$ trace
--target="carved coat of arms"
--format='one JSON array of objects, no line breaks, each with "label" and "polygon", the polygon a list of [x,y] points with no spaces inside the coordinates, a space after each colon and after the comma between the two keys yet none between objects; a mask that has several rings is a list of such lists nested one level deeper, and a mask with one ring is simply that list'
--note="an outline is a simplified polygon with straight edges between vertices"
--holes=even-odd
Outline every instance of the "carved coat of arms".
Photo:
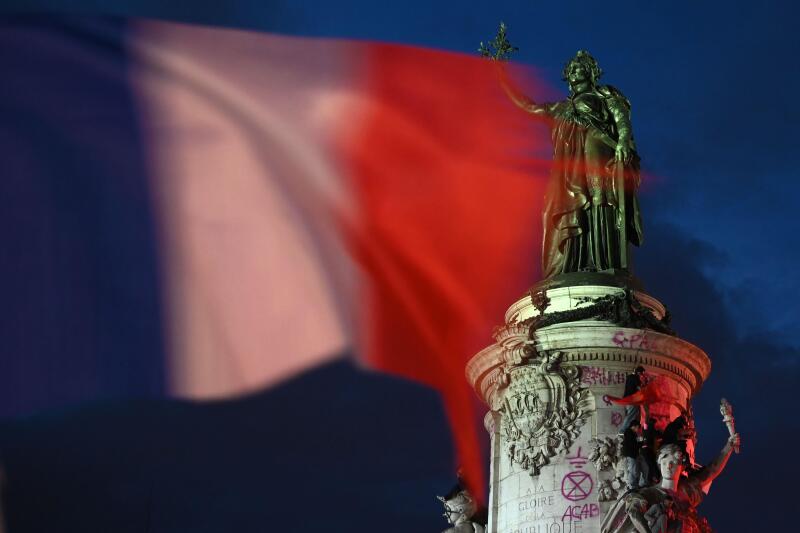
[{"label": "carved coat of arms", "polygon": [[580,370],[576,367],[563,367],[559,365],[561,353],[542,355],[542,359],[510,369],[510,382],[504,396],[502,430],[506,438],[508,456],[512,463],[530,471],[532,475],[538,475],[542,466],[548,464],[551,458],[568,450],[580,432],[580,428],[594,407],[594,400],[589,390],[580,386],[579,377]]}]

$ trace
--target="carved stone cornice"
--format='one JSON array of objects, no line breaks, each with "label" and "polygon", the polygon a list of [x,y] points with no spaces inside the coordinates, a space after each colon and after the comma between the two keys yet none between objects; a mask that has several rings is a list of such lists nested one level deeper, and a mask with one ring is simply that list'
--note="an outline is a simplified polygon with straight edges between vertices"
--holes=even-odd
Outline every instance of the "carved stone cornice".
[{"label": "carved stone cornice", "polygon": [[590,320],[612,323],[624,327],[634,327],[652,329],[663,333],[674,334],[669,325],[671,315],[660,302],[648,294],[627,288],[607,286],[586,285],[543,290],[532,289],[530,294],[511,305],[506,314],[506,324],[526,324],[531,331],[560,323]]},{"label": "carved stone cornice", "polygon": [[[711,363],[706,354],[693,344],[676,337],[648,330],[625,328],[610,325],[579,323],[561,324],[537,331],[531,341],[518,332],[503,337],[503,343],[496,343],[484,349],[471,359],[466,366],[466,377],[482,399],[492,408],[499,408],[497,394],[507,382],[509,369],[524,362],[531,354],[555,351],[563,352],[562,361],[566,365],[597,364],[624,369],[642,365],[649,371],[659,374],[666,374],[673,378],[685,388],[689,396],[693,396],[710,373]],[[510,352],[507,346],[513,346]]]},{"label": "carved stone cornice", "polygon": [[696,346],[669,333],[656,331],[645,324],[637,328],[620,326],[608,317],[598,316],[566,322],[557,321],[553,325],[531,329],[531,322],[547,323],[540,318],[557,313],[572,312],[601,301],[624,301],[647,312],[656,321],[666,324],[667,310],[656,299],[642,292],[629,291],[622,287],[585,285],[574,287],[561,287],[530,295],[512,304],[506,314],[506,323],[494,331],[495,343],[478,353],[466,364],[466,376],[480,397],[493,409],[500,408],[502,399],[498,393],[509,383],[509,371],[542,353],[557,351],[562,353],[562,362],[567,365],[584,365],[602,363],[598,366],[628,370],[640,365],[652,372],[670,376],[686,390],[688,396],[693,396],[710,373],[711,363],[706,354]]},{"label": "carved stone cornice", "polygon": [[563,361],[572,363],[591,362],[621,363],[627,366],[643,366],[650,369],[669,373],[683,381],[692,395],[697,391],[711,371],[711,362],[707,355],[695,345],[677,337],[644,329],[621,328],[614,326],[593,325],[581,326],[565,324],[537,331],[534,336],[535,341],[532,347],[536,350],[560,350],[565,352]]}]

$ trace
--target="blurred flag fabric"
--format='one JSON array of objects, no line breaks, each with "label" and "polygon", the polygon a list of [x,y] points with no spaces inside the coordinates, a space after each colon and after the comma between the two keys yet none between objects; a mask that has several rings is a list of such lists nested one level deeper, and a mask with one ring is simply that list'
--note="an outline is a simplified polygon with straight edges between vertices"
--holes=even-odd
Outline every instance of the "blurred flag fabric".
[{"label": "blurred flag fabric", "polygon": [[635,405],[640,407],[644,414],[644,406],[660,403],[667,403],[676,407],[683,413],[686,409],[681,405],[680,401],[670,390],[669,382],[661,376],[656,376],[648,380],[646,385],[634,393],[624,397],[607,396],[608,400],[619,405],[631,406]]},{"label": "blurred flag fabric", "polygon": [[199,399],[224,398],[259,390],[344,353],[354,353],[365,365],[422,382],[441,391],[466,479],[480,487],[482,480],[474,397],[463,378],[465,361],[487,344],[506,307],[538,279],[541,227],[539,219],[547,164],[531,156],[548,147],[546,136],[502,97],[492,64],[476,57],[381,43],[292,38],[244,31],[140,20],[10,17],[0,24],[2,83],[0,142],[3,158],[0,222],[4,258],[0,272],[5,313],[0,361],[0,416],[12,416],[93,399],[160,394]]}]

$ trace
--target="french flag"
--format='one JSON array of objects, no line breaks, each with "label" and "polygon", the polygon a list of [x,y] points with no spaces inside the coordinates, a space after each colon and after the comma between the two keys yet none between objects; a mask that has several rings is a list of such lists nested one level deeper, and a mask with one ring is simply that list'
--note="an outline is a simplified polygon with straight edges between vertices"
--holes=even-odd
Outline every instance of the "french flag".
[{"label": "french flag", "polygon": [[166,394],[195,399],[231,398],[271,386],[343,353],[354,353],[365,366],[423,382],[441,392],[465,477],[475,488],[484,485],[474,401],[464,378],[465,361],[489,343],[505,309],[539,278],[542,200],[547,174],[547,136],[504,98],[492,63],[476,57],[381,43],[293,38],[262,33],[142,20],[15,18],[6,18],[0,27],[3,176],[1,190],[0,228],[5,256],[0,279],[7,308],[15,309],[15,320],[5,326],[0,364],[1,416],[11,416],[106,397]]}]

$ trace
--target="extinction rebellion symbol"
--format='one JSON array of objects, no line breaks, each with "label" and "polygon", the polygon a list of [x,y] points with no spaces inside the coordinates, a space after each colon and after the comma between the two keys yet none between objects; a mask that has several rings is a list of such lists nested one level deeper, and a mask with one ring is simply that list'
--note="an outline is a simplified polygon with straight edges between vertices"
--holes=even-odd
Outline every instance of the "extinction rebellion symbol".
[{"label": "extinction rebellion symbol", "polygon": [[593,481],[591,477],[587,472],[581,471],[574,471],[567,474],[562,481],[561,491],[563,496],[570,501],[580,501],[586,499],[591,493],[593,486]]},{"label": "extinction rebellion symbol", "polygon": [[566,458],[572,467],[576,469],[566,474],[562,480],[561,489],[562,495],[567,499],[574,502],[586,499],[591,493],[593,486],[593,481],[590,474],[582,470],[588,459],[580,454],[583,448],[579,447],[577,452],[574,457],[568,457]]}]

